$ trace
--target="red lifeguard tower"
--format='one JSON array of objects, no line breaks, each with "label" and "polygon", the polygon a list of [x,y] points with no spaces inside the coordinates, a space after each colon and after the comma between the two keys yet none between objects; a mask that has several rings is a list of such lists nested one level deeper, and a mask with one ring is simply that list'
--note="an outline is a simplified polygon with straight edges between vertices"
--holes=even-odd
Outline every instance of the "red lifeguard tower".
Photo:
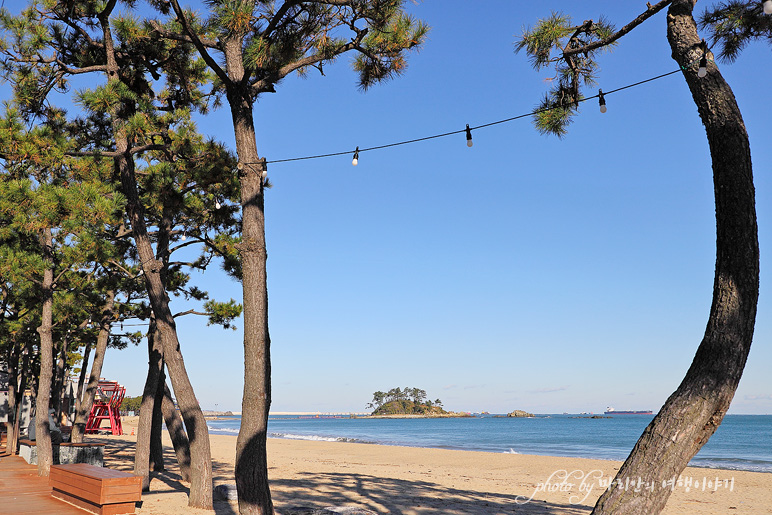
[{"label": "red lifeguard tower", "polygon": [[103,420],[108,420],[110,430],[112,435],[123,435],[119,409],[125,394],[125,388],[118,384],[117,382],[100,380],[98,384],[97,396],[91,409],[85,430],[85,434],[94,434],[99,432],[101,428],[101,424]]}]

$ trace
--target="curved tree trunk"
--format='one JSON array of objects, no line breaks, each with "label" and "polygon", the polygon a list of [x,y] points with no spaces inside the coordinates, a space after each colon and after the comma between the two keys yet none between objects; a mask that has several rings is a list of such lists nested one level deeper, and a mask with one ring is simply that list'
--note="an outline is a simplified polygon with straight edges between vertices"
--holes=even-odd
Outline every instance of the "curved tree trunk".
[{"label": "curved tree trunk", "polygon": [[[176,325],[169,304],[169,299],[160,276],[162,264],[156,260],[145,220],[144,208],[140,202],[131,147],[123,119],[117,107],[112,107],[110,113],[114,131],[115,147],[120,156],[114,159],[116,174],[120,179],[122,191],[126,199],[126,209],[151,306],[155,317],[168,371],[190,439],[191,449],[191,483],[188,506],[213,510],[213,494],[211,454],[207,425],[186,370],[176,330]],[[116,1],[110,0],[106,9],[99,14],[106,62],[108,83],[120,82],[120,69],[115,53],[109,18]]]},{"label": "curved tree trunk", "polygon": [[[75,443],[82,442],[85,429],[88,419],[97,391],[110,334],[110,323],[112,319],[115,302],[115,290],[107,290],[105,303],[100,320],[100,331],[97,338],[97,342],[94,351],[94,358],[85,392],[76,411],[76,417],[72,428],[71,441]],[[84,357],[84,367],[88,364]]]},{"label": "curved tree trunk", "polygon": [[[644,432],[616,476],[617,481],[597,501],[593,514],[653,514],[663,510],[671,492],[666,482],[678,476],[718,427],[730,405],[743,371],[752,341],[759,287],[759,253],[750,149],[746,130],[732,91],[714,64],[709,62],[707,77],[698,78],[696,64],[702,56],[701,42],[692,13],[696,0],[675,0],[669,9],[667,21],[668,35],[673,57],[680,64],[706,130],[711,153],[714,178],[717,228],[717,254],[712,305],[705,334],[685,378]],[[654,489],[637,492],[623,487],[626,479],[637,482],[639,478]]]},{"label": "curved tree trunk", "polygon": [[[143,209],[139,201],[132,160],[119,157],[116,161],[119,169],[123,186],[123,191],[127,198],[127,209],[130,219],[139,257],[142,264],[148,293],[158,327],[163,353],[172,383],[190,439],[191,455],[191,483],[189,501],[189,506],[212,510],[212,471],[210,446],[207,425],[186,371],[176,330],[176,326],[169,305],[168,297],[159,276],[160,265],[154,258],[152,245],[145,226]],[[125,137],[116,139],[119,150],[126,152],[128,143]]]},{"label": "curved tree trunk", "polygon": [[53,459],[48,413],[53,372],[53,337],[52,332],[53,310],[53,284],[54,280],[53,243],[52,229],[46,227],[41,238],[41,244],[43,248],[43,259],[45,266],[43,277],[41,294],[42,302],[41,323],[37,330],[40,336],[40,368],[36,404],[36,432],[37,468],[38,476],[48,476]]}]

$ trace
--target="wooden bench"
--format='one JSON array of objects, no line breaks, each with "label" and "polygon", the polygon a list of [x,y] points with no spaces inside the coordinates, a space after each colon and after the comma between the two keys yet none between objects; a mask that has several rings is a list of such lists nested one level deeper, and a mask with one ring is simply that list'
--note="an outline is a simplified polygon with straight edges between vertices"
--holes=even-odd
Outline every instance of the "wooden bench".
[{"label": "wooden bench", "polygon": [[50,470],[49,483],[52,488],[52,496],[70,503],[88,511],[101,515],[131,514],[135,512],[136,502],[141,501],[141,477],[129,473],[91,465],[81,463],[65,465],[53,465]]}]

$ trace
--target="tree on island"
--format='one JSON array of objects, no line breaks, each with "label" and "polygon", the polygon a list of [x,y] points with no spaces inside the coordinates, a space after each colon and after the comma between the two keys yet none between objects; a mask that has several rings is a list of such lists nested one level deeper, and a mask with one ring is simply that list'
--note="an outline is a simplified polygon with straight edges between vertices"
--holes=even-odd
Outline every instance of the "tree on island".
[{"label": "tree on island", "polygon": [[[591,85],[596,66],[595,56],[667,6],[667,35],[673,58],[680,67],[705,128],[712,158],[717,224],[717,252],[712,306],[705,334],[684,379],[643,433],[607,491],[603,492],[594,509],[595,514],[625,514],[658,513],[663,509],[671,493],[667,488],[637,490],[612,487],[632,477],[646,484],[658,485],[680,474],[691,459],[717,429],[730,405],[746,362],[752,340],[759,289],[759,252],[752,167],[747,133],[732,91],[720,73],[705,42],[698,33],[693,14],[696,0],[666,0],[648,6],[647,10],[619,31],[604,21],[588,20],[575,27],[566,15],[554,14],[524,33],[517,46],[518,50],[525,49],[537,69],[554,65],[557,77],[556,84],[544,99],[541,108],[551,108],[536,115],[535,125],[541,132],[562,135],[579,105],[582,84]],[[714,36],[725,43],[724,55],[731,58],[746,40],[756,37],[755,28],[745,32],[730,16],[732,11],[724,6],[714,11],[719,20],[706,15],[703,22],[714,27]],[[769,34],[769,22],[762,18],[760,2],[734,2],[729,6],[742,7],[751,13],[752,27],[764,26]]]},{"label": "tree on island", "polygon": [[416,414],[434,415],[447,413],[441,408],[442,403],[438,398],[435,401],[427,400],[427,396],[426,391],[418,388],[412,388],[408,387],[403,390],[398,387],[390,390],[386,393],[380,391],[374,392],[373,399],[366,407],[373,410],[373,415]]}]

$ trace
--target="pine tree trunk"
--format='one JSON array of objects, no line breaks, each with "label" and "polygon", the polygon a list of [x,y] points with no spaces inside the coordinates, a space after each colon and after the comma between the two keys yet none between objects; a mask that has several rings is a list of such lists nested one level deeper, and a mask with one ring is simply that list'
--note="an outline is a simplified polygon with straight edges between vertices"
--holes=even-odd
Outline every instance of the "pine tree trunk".
[{"label": "pine tree trunk", "polygon": [[[7,356],[8,388],[8,411],[6,427],[7,429],[6,451],[11,454],[15,454],[15,450],[16,432],[15,434],[16,421],[19,375],[19,351],[15,339],[10,342]],[[23,384],[21,388],[23,392]]]},{"label": "pine tree trunk", "polygon": [[150,479],[150,452],[154,407],[160,372],[163,365],[161,343],[157,333],[155,324],[152,320],[147,336],[149,357],[147,374],[143,393],[137,430],[137,439],[135,449],[134,475],[142,477],[142,491],[149,491]]},{"label": "pine tree trunk", "polygon": [[162,360],[156,384],[156,391],[153,405],[152,420],[152,425],[150,435],[149,464],[151,470],[156,472],[165,471],[163,455],[162,435],[163,423],[162,406],[164,394],[164,389],[166,380],[164,370],[164,365]]},{"label": "pine tree trunk", "polygon": [[[114,159],[117,175],[120,179],[123,194],[126,198],[126,209],[141,266],[150,303],[154,313],[169,374],[190,437],[191,449],[191,484],[188,506],[213,510],[211,452],[207,425],[186,371],[174,319],[169,306],[169,299],[160,276],[162,265],[155,258],[151,241],[147,231],[143,206],[140,202],[133,158],[130,153],[130,146],[123,119],[115,107],[110,113],[113,126],[116,150],[121,156]],[[120,81],[119,67],[115,54],[109,19],[109,9],[99,15],[103,36],[108,79],[108,84]]]},{"label": "pine tree trunk", "polygon": [[678,476],[718,427],[730,405],[746,362],[752,340],[759,289],[759,254],[755,208],[755,199],[749,143],[742,117],[732,92],[715,65],[709,61],[707,77],[698,78],[696,65],[702,56],[699,37],[692,13],[696,0],[676,0],[671,5],[667,17],[668,35],[673,57],[681,66],[706,131],[711,153],[714,178],[717,228],[717,254],[712,305],[705,334],[685,378],[644,432],[616,476],[623,486],[626,479],[654,486],[652,491],[610,487],[597,501],[593,514],[658,514],[665,506],[672,490],[665,483]]},{"label": "pine tree trunk", "polygon": [[[76,423],[78,422],[78,418],[83,406],[83,397],[85,385],[85,379],[88,372],[88,369],[92,347],[90,340],[85,345],[81,368],[78,381],[75,406],[75,417],[72,430],[71,441],[75,442]],[[83,432],[82,427],[79,432],[80,438],[77,442],[81,442]]]},{"label": "pine tree trunk", "polygon": [[[81,443],[97,391],[110,334],[110,323],[112,319],[115,302],[115,291],[109,289],[106,293],[105,303],[100,320],[100,329],[94,351],[94,358],[85,392],[76,411],[76,415],[71,434],[71,442],[76,443]],[[88,361],[84,357],[84,368]]]},{"label": "pine tree trunk", "polygon": [[[244,166],[240,173],[242,216],[242,242],[239,250],[241,255],[244,319],[244,383],[241,426],[238,434],[235,471],[240,515],[273,515],[273,507],[268,480],[266,444],[268,415],[271,401],[270,368],[270,341],[268,329],[268,308],[266,265],[267,258],[265,232],[263,182],[262,175],[266,161],[258,159],[251,102],[247,92],[238,91],[238,85],[231,85],[228,92],[239,160]],[[226,45],[226,60],[230,77],[241,77],[240,64],[236,55],[241,49]]]},{"label": "pine tree trunk", "polygon": [[62,340],[55,369],[54,382],[54,386],[52,390],[52,407],[56,413],[54,417],[58,422],[60,420],[62,399],[64,394],[65,384],[66,358],[68,347],[68,336],[65,336]]},{"label": "pine tree trunk", "polygon": [[[18,442],[20,435],[20,428],[22,405],[24,401],[24,395],[30,375],[29,369],[30,367],[30,357],[32,353],[32,343],[31,339],[26,342],[25,349],[22,354],[22,362],[18,374],[19,378],[15,401],[15,419],[13,425],[9,425],[8,431],[7,450],[12,454],[17,454],[18,446]],[[13,435],[11,432],[13,429]]]},{"label": "pine tree trunk", "polygon": [[183,481],[190,481],[190,465],[191,461],[189,441],[181,418],[174,405],[169,388],[164,381],[164,394],[161,405],[164,418],[175,452],[177,460],[180,470],[180,474]]},{"label": "pine tree trunk", "polygon": [[[136,183],[133,170],[133,162],[129,159],[117,158],[118,164],[121,174],[124,194],[127,198],[127,208],[139,257],[143,267],[146,286],[156,320],[170,379],[177,397],[186,427],[191,435],[191,486],[188,506],[212,510],[212,478],[211,455],[208,431],[205,420],[186,371],[176,331],[176,326],[168,302],[168,297],[159,276],[160,266],[154,257],[152,246],[145,224],[143,210],[139,202]],[[119,147],[127,144],[124,138]]]},{"label": "pine tree trunk", "polygon": [[42,307],[41,316],[41,321],[38,331],[40,338],[40,368],[36,404],[36,432],[37,468],[39,476],[48,476],[53,459],[48,413],[49,408],[53,366],[53,337],[52,332],[53,310],[53,283],[54,279],[53,238],[51,228],[45,228],[41,240],[41,244],[43,248],[43,260],[45,267],[41,290]]},{"label": "pine tree trunk", "polygon": [[76,407],[76,413],[80,406],[80,402],[83,397],[83,393],[85,385],[85,379],[88,369],[92,347],[91,340],[85,344],[83,357],[82,362],[77,388],[76,398],[77,402]]}]

